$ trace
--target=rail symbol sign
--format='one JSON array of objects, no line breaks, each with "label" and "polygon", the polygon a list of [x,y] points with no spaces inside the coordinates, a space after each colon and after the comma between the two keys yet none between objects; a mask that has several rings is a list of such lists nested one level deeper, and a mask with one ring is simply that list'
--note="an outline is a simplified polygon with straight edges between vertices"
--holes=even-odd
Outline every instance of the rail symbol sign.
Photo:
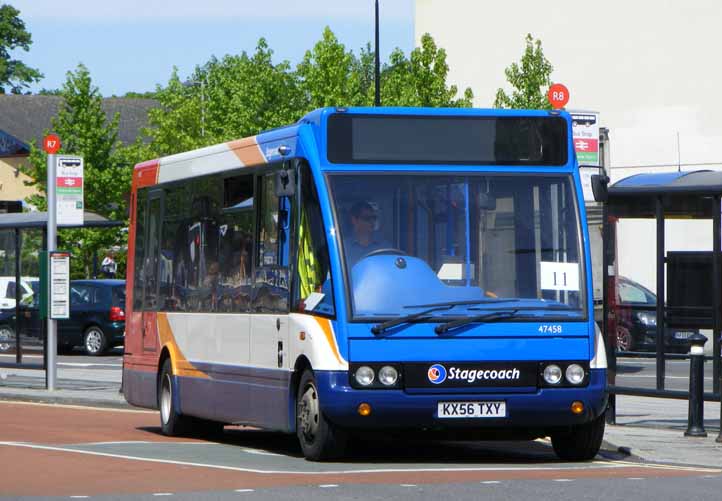
[{"label": "rail symbol sign", "polygon": [[559,83],[554,83],[549,89],[547,96],[548,100],[554,109],[559,109],[564,107],[568,102],[570,97],[568,89],[564,85]]}]

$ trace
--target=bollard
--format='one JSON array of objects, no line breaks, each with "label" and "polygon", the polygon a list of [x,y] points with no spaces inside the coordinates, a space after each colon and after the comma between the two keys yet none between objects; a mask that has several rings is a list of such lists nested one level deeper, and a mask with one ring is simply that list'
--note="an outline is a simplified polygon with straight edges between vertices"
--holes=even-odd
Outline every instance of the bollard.
[{"label": "bollard", "polygon": [[700,437],[706,437],[707,434],[704,428],[704,419],[703,408],[704,402],[703,397],[704,381],[703,377],[704,351],[704,345],[708,339],[703,335],[698,333],[688,338],[691,344],[690,351],[689,405],[688,416],[688,427],[684,434],[685,436]]}]

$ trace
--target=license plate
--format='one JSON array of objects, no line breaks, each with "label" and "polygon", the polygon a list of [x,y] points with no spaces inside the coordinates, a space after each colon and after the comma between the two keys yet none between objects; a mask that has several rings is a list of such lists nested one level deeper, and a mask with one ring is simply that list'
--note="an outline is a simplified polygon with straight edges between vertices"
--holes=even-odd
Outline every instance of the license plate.
[{"label": "license plate", "polygon": [[675,332],[674,334],[674,338],[677,339],[688,339],[694,334],[691,332]]},{"label": "license plate", "polygon": [[438,418],[481,418],[506,417],[506,406],[504,401],[477,401],[473,402],[463,401],[458,402],[438,402],[437,407]]}]

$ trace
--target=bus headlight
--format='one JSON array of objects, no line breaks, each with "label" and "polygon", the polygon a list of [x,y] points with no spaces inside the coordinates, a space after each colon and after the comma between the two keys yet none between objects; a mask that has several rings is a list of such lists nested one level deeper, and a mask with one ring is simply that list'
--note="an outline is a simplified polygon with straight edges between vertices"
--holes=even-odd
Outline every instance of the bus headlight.
[{"label": "bus headlight", "polygon": [[571,364],[566,368],[565,375],[568,382],[574,385],[578,385],[583,382],[585,375],[585,371],[580,365],[576,364]]},{"label": "bus headlight", "polygon": [[356,370],[355,374],[355,378],[357,383],[362,386],[369,386],[373,383],[375,376],[374,372],[372,368],[367,366],[361,366]]},{"label": "bus headlight", "polygon": [[378,376],[379,380],[383,385],[388,386],[392,386],[397,383],[398,377],[398,371],[394,367],[390,366],[383,366],[379,371]]},{"label": "bus headlight", "polygon": [[561,368],[557,365],[552,364],[548,365],[544,368],[543,375],[544,380],[549,384],[554,385],[558,384],[562,378],[562,372]]}]

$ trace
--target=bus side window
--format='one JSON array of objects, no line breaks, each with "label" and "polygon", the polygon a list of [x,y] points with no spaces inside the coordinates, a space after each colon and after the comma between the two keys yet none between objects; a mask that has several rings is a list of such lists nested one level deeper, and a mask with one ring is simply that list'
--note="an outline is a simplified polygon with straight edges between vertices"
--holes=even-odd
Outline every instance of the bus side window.
[{"label": "bus side window", "polygon": [[292,216],[291,205],[291,200],[287,197],[278,198],[275,194],[275,173],[259,177],[259,187],[260,201],[258,215],[258,230],[253,302],[252,307],[253,311],[265,313],[288,313],[289,297],[289,240]]},{"label": "bus side window", "polygon": [[246,312],[250,311],[253,288],[253,282],[251,273],[254,243],[254,177],[251,173],[224,179],[223,209],[218,227],[218,248],[220,268],[220,285],[218,310],[226,312]]},{"label": "bus side window", "polygon": [[300,170],[300,178],[301,186],[299,197],[301,211],[298,232],[298,255],[294,291],[294,310],[331,316],[335,316],[335,310],[328,248],[319,200],[309,167],[304,162]]},{"label": "bus side window", "polygon": [[141,311],[143,304],[143,291],[145,280],[143,272],[143,264],[145,257],[146,207],[147,189],[138,190],[135,229],[135,266],[133,296],[133,311]]}]

